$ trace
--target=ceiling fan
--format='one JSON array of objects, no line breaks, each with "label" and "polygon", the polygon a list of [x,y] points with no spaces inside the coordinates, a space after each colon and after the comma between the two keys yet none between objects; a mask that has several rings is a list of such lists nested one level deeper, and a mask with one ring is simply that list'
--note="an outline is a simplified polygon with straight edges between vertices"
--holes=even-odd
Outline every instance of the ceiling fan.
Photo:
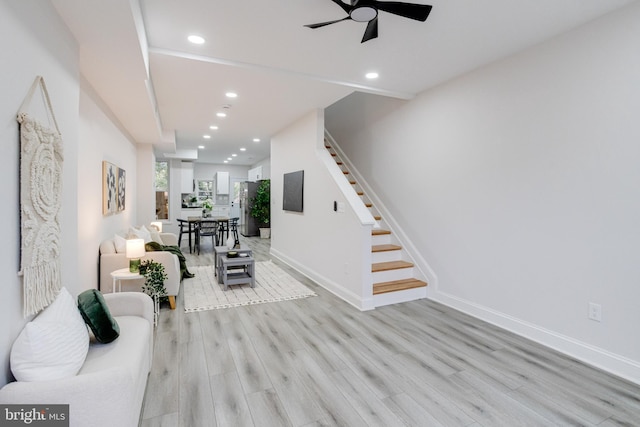
[{"label": "ceiling fan", "polygon": [[378,15],[379,11],[383,11],[407,18],[424,22],[427,18],[433,6],[428,5],[398,2],[372,0],[350,0],[350,4],[344,2],[340,0],[330,0],[342,8],[348,15],[347,17],[332,21],[305,25],[305,27],[315,29],[346,20],[352,20],[358,22],[368,22],[361,44],[362,43],[378,37]]}]

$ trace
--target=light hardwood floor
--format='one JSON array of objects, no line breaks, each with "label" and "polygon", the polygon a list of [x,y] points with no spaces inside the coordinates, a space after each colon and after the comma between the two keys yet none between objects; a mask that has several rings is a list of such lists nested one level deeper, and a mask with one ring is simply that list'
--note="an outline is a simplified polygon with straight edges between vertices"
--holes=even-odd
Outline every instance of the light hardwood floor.
[{"label": "light hardwood floor", "polygon": [[[178,297],[176,311],[163,305],[157,330],[153,368],[149,377],[141,426],[195,427],[200,426],[484,426],[640,426],[640,387],[610,375],[491,325],[431,301],[423,300],[359,312],[298,273],[279,264],[320,296],[305,299],[185,314],[182,295]],[[243,243],[252,247],[257,261],[269,259],[269,240],[242,238]],[[183,248],[190,265],[212,265],[212,247],[205,243],[200,255],[189,255],[186,244]]]}]

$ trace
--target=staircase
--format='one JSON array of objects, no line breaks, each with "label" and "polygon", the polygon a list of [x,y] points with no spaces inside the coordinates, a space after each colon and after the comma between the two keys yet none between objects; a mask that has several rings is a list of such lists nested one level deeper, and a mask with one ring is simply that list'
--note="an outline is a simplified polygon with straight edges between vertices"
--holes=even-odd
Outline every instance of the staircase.
[{"label": "staircase", "polygon": [[[390,303],[405,301],[415,298],[398,295],[389,299],[392,293],[409,295],[411,291],[420,288],[424,288],[428,285],[425,281],[415,278],[414,264],[402,258],[407,258],[402,245],[397,244],[392,232],[387,226],[381,216],[342,160],[337,152],[331,145],[329,141],[325,140],[325,147],[341,169],[345,177],[354,188],[364,204],[371,212],[377,224],[372,231],[372,264],[371,269],[373,280],[373,291],[374,299],[382,300],[381,296],[391,301]],[[376,305],[385,305],[384,302]]]}]

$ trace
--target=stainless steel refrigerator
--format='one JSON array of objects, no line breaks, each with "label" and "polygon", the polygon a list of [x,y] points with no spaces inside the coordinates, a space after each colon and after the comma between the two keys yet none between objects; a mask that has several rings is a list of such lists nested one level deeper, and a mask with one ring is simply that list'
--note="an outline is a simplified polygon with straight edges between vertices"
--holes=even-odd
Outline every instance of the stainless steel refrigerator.
[{"label": "stainless steel refrigerator", "polygon": [[258,182],[253,182],[248,181],[240,183],[240,211],[243,220],[240,227],[241,234],[246,237],[255,236],[259,235],[258,225],[255,218],[250,215],[251,205],[251,201],[255,198],[257,189],[259,184]]}]

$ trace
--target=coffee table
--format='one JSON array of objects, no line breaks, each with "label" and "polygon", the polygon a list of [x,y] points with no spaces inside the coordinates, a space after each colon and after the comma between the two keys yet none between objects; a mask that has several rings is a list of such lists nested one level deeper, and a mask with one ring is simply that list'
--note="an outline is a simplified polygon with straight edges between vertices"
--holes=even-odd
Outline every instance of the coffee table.
[{"label": "coffee table", "polygon": [[249,283],[252,288],[255,287],[255,262],[253,256],[241,256],[230,258],[225,255],[221,255],[219,259],[219,266],[218,277],[219,281],[223,286],[224,291],[228,290],[228,285],[243,284]]},{"label": "coffee table", "polygon": [[240,255],[247,254],[248,256],[252,256],[252,250],[242,246],[238,249],[230,249],[226,246],[215,246],[214,249],[214,273],[217,277],[219,270],[219,258],[226,255],[230,251],[236,251]]}]

